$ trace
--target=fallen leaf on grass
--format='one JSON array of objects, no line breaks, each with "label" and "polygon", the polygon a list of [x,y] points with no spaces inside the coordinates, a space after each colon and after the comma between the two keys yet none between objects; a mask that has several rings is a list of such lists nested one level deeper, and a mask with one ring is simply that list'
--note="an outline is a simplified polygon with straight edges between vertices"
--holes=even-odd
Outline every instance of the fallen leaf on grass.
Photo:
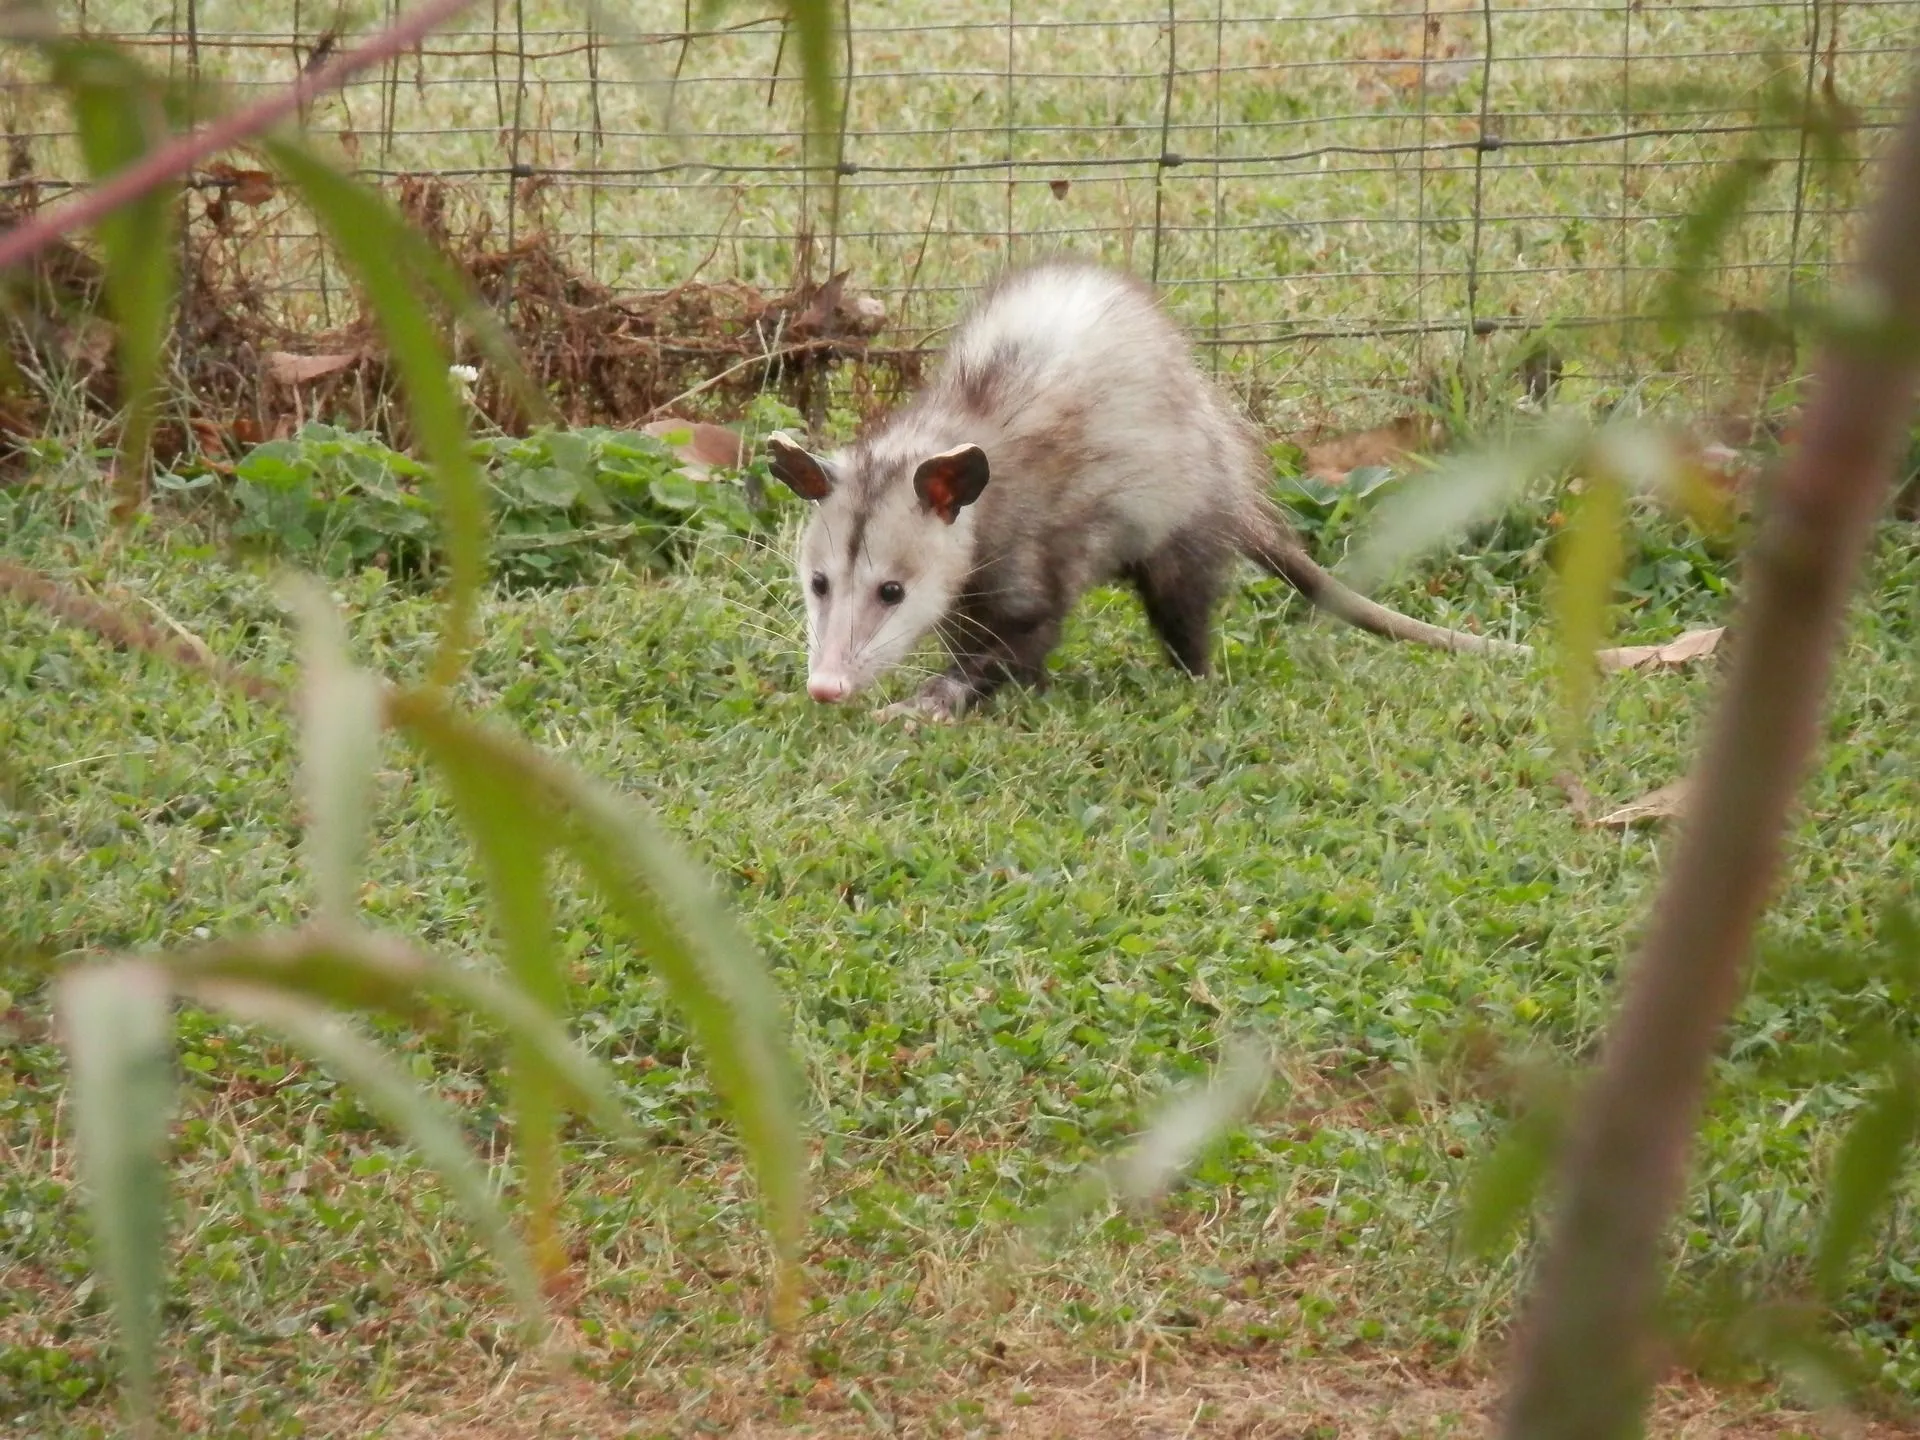
[{"label": "fallen leaf on grass", "polygon": [[744,446],[740,434],[723,426],[669,417],[651,422],[643,427],[646,434],[664,441],[677,457],[687,463],[681,469],[693,479],[705,479],[713,466],[736,468],[745,462]]},{"label": "fallen leaf on grass", "polygon": [[1689,788],[1688,781],[1683,778],[1646,794],[1639,799],[1600,817],[1594,824],[1606,828],[1625,829],[1644,822],[1663,820],[1676,817],[1681,813]]},{"label": "fallen leaf on grass", "polygon": [[1595,659],[1602,671],[1676,667],[1710,655],[1715,651],[1724,633],[1724,626],[1687,632],[1661,645],[1619,647],[1595,651]]},{"label": "fallen leaf on grass", "polygon": [[1318,440],[1304,447],[1304,471],[1331,484],[1343,483],[1351,471],[1376,466],[1393,466],[1408,454],[1430,444],[1437,438],[1433,422],[1423,415],[1407,415],[1387,425]]},{"label": "fallen leaf on grass", "polygon": [[269,378],[277,383],[295,385],[337,373],[350,367],[359,357],[353,353],[303,355],[274,351],[265,356],[264,365]]}]

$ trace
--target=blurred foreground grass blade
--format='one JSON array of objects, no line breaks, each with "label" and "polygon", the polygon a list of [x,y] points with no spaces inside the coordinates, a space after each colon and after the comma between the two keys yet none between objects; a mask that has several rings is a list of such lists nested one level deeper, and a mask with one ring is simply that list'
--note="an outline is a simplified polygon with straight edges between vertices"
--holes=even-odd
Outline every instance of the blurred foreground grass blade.
[{"label": "blurred foreground grass blade", "polygon": [[[806,100],[808,145],[815,145],[833,134],[839,122],[840,96],[835,84],[839,76],[835,42],[839,35],[841,8],[834,0],[789,0],[784,10],[785,27],[795,38]],[[721,11],[736,7],[727,0],[704,0],[700,13],[700,28],[709,28]]]},{"label": "blurred foreground grass blade", "polygon": [[1842,1292],[1849,1264],[1891,1196],[1920,1131],[1920,1076],[1910,1055],[1894,1066],[1884,1086],[1858,1111],[1835,1157],[1829,1190],[1827,1214],[1815,1259],[1820,1287],[1830,1298]]},{"label": "blurred foreground grass blade", "polygon": [[839,11],[832,0],[789,0],[786,10],[787,22],[797,37],[797,46],[812,125],[808,128],[815,134],[823,136],[832,133],[839,120],[839,97],[835,88],[836,62],[834,47]]},{"label": "blurred foreground grass blade", "polygon": [[1687,206],[1676,237],[1671,266],[1665,275],[1656,309],[1663,338],[1669,345],[1680,344],[1701,318],[1703,279],[1709,264],[1748,209],[1773,163],[1750,153],[1736,158],[1713,175],[1693,204]]},{"label": "blurred foreground grass blade", "polygon": [[[98,225],[106,298],[115,325],[125,422],[115,471],[116,511],[126,516],[144,500],[148,448],[159,399],[159,380],[176,283],[177,250],[173,242],[178,188],[165,185],[106,215]],[[104,43],[62,40],[48,46],[54,83],[68,95],[79,146],[90,176],[97,181],[124,168],[161,143],[168,131],[159,87],[132,57]]]},{"label": "blurred foreground grass blade", "polygon": [[1487,1157],[1478,1163],[1468,1185],[1458,1232],[1458,1242],[1465,1255],[1487,1257],[1511,1234],[1537,1196],[1543,1180],[1550,1171],[1565,1129],[1567,1116],[1566,1097],[1559,1092],[1542,1098],[1519,1117]]},{"label": "blurred foreground grass blade", "polygon": [[1196,1160],[1203,1150],[1244,1118],[1265,1091],[1274,1064],[1271,1053],[1250,1043],[1231,1045],[1223,1061],[1205,1085],[1183,1090],[1165,1103],[1128,1150],[1108,1164],[1107,1172],[1114,1190],[1125,1199],[1144,1202],[1159,1195]]},{"label": "blurred foreground grass blade", "polygon": [[[522,990],[557,1018],[566,1012],[567,984],[554,937],[554,924],[547,891],[550,856],[559,836],[548,809],[537,802],[529,777],[515,777],[472,727],[429,722],[413,735],[445,779],[461,822],[475,844],[485,877],[508,968]],[[552,1226],[557,1199],[559,1111],[551,1087],[526,1058],[516,1055],[509,1080],[516,1139],[528,1191],[536,1253],[547,1276],[564,1270],[567,1259]]]},{"label": "blurred foreground grass blade", "polygon": [[[470,278],[422,231],[388,207],[385,197],[340,171],[304,138],[284,133],[256,144],[267,163],[284,169],[283,158],[297,152],[305,165],[329,172],[339,183],[358,187],[367,200],[383,209],[384,241],[392,247],[387,264],[407,274],[424,296],[434,297],[445,319],[467,330],[503,385],[534,423],[561,423],[550,397],[527,370],[503,318],[476,290]],[[287,178],[298,186],[301,178],[288,172]]]},{"label": "blurred foreground grass blade", "polygon": [[1541,476],[1559,473],[1576,458],[1587,438],[1585,425],[1556,419],[1542,424],[1522,439],[1461,455],[1410,479],[1380,502],[1355,552],[1336,568],[1353,588],[1366,592],[1415,555],[1457,542],[1475,525],[1495,518]]},{"label": "blurred foreground grass blade", "polygon": [[314,1057],[361,1093],[369,1107],[382,1116],[440,1177],[467,1212],[501,1268],[532,1338],[544,1338],[546,1315],[533,1263],[447,1108],[398,1068],[391,1058],[338,1017],[302,998],[240,980],[199,983],[196,993],[239,1019],[277,1032]]},{"label": "blurred foreground grass blade", "polygon": [[697,1034],[720,1090],[734,1109],[746,1148],[758,1172],[780,1265],[774,1300],[774,1321],[783,1327],[798,1319],[798,1258],[805,1227],[805,1156],[798,1105],[798,1070],[791,1055],[779,995],[748,938],[714,893],[707,876],[679,854],[640,806],[611,794],[583,775],[556,769],[568,810],[567,849],[637,936]]},{"label": "blurred foreground grass blade", "polygon": [[436,475],[449,568],[446,620],[430,678],[441,686],[458,679],[475,642],[478,595],[486,575],[488,512],[481,470],[471,451],[463,407],[449,373],[449,354],[411,272],[399,263],[408,255],[412,230],[384,198],[319,159],[301,145],[273,139],[261,142],[264,150],[301,197],[362,286],[385,335],[390,356],[399,369],[420,443]]},{"label": "blurred foreground grass blade", "polygon": [[1125,1151],[1083,1170],[1071,1184],[1032,1211],[1006,1253],[995,1265],[995,1283],[1011,1294],[1035,1238],[1057,1243],[1067,1230],[1113,1196],[1138,1204],[1164,1192],[1198,1157],[1206,1147],[1243,1120],[1264,1094],[1275,1070],[1272,1050],[1245,1040],[1230,1044],[1222,1061],[1204,1083],[1183,1087],[1167,1099]]},{"label": "blurred foreground grass blade", "polygon": [[337,1009],[384,1012],[425,1027],[442,1011],[434,996],[445,997],[501,1030],[553,1089],[616,1136],[630,1139],[638,1135],[610,1073],[582,1050],[546,1009],[494,975],[424,952],[400,940],[350,926],[321,924],[294,931],[263,932],[155,955],[152,962],[165,968],[177,989],[192,996],[208,985],[249,984],[292,994]]},{"label": "blurred foreground grass blade", "polygon": [[1569,500],[1567,522],[1561,534],[1557,584],[1554,595],[1560,695],[1560,739],[1567,764],[1577,761],[1582,733],[1599,678],[1594,656],[1608,635],[1612,593],[1624,562],[1625,493],[1621,482],[1608,470],[1595,470],[1586,477],[1583,490]]},{"label": "blurred foreground grass blade", "polygon": [[302,665],[298,702],[301,726],[301,777],[307,814],[306,849],[315,880],[319,913],[343,921],[353,913],[357,870],[380,737],[380,685],[373,675],[352,665],[348,656],[345,628],[324,588],[307,576],[285,576],[281,587],[301,626]]},{"label": "blurred foreground grass blade", "polygon": [[766,1201],[770,1227],[781,1266],[773,1307],[776,1324],[790,1323],[798,1297],[797,1255],[805,1224],[805,1162],[798,1109],[798,1072],[788,1046],[779,996],[750,942],[714,893],[707,879],[659,832],[646,811],[499,729],[477,725],[449,709],[438,691],[412,690],[395,693],[388,706],[394,723],[434,756],[460,751],[462,764],[483,764],[504,782],[520,787],[524,805],[545,810],[563,847],[623,919],[691,1024],[724,1099],[731,1108]]},{"label": "blurred foreground grass blade", "polygon": [[118,1328],[129,1400],[140,1433],[150,1431],[154,1405],[154,1370],[164,1272],[166,1210],[164,1153],[175,1086],[171,1040],[170,996],[162,970],[147,962],[129,960],[76,968],[58,979],[57,1005],[72,1072],[69,1101],[100,1267],[107,1283]]},{"label": "blurred foreground grass blade", "polygon": [[1666,1305],[1665,1328],[1683,1339],[1688,1367],[1712,1384],[1716,1371],[1760,1363],[1772,1368],[1787,1380],[1803,1405],[1833,1414],[1844,1425],[1829,1428],[1827,1433],[1847,1434],[1844,1418],[1836,1414],[1854,1396],[1872,1387],[1873,1376],[1858,1354],[1826,1333],[1829,1317],[1821,1306],[1801,1302],[1767,1299],[1738,1284],[1714,1286],[1689,1312],[1677,1312],[1671,1290]]}]

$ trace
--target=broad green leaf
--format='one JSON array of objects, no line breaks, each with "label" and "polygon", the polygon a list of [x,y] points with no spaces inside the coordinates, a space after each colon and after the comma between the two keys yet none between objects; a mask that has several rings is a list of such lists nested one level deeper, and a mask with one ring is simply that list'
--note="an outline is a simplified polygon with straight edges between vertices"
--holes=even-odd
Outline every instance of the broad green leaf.
[{"label": "broad green leaf", "polygon": [[1832,1297],[1843,1289],[1849,1264],[1889,1199],[1920,1129],[1920,1077],[1910,1056],[1895,1065],[1883,1087],[1857,1112],[1836,1156],[1829,1188],[1829,1205],[1815,1260],[1821,1288]]},{"label": "broad green leaf", "polygon": [[356,1090],[437,1173],[466,1211],[500,1266],[533,1338],[544,1336],[547,1321],[533,1263],[446,1106],[408,1077],[384,1052],[336,1016],[302,998],[245,981],[201,982],[196,993],[242,1020],[277,1032],[321,1062]]},{"label": "broad green leaf", "polygon": [[[158,403],[161,366],[175,286],[177,185],[163,185],[107,214],[98,224],[106,297],[116,327],[125,422],[116,469],[116,486],[123,513],[143,498],[148,447]],[[53,82],[67,93],[83,159],[91,176],[99,181],[125,168],[164,140],[168,126],[159,88],[131,56],[103,42],[61,41],[49,47]]]},{"label": "broad green leaf", "polygon": [[1579,753],[1581,735],[1598,680],[1594,657],[1609,633],[1609,614],[1613,590],[1624,562],[1625,494],[1622,486],[1610,470],[1594,468],[1581,492],[1566,505],[1567,521],[1561,537],[1557,584],[1554,596],[1559,673],[1561,743],[1569,762]]},{"label": "broad green leaf", "polygon": [[261,142],[272,163],[294,185],[364,289],[385,336],[389,353],[400,372],[419,439],[435,470],[450,577],[445,624],[432,673],[433,684],[450,684],[462,673],[475,640],[478,594],[485,577],[488,521],[484,483],[469,444],[463,407],[448,371],[448,355],[412,269],[404,263],[416,253],[411,229],[385,199],[289,140],[273,139]]},{"label": "broad green leaf", "polygon": [[1410,477],[1379,503],[1355,552],[1337,568],[1349,584],[1360,591],[1368,591],[1414,555],[1456,542],[1475,525],[1497,517],[1538,477],[1561,471],[1576,457],[1587,436],[1584,425],[1557,419],[1543,424],[1521,441],[1494,446],[1442,462],[1424,474]]},{"label": "broad green leaf", "polygon": [[1511,1234],[1533,1202],[1553,1164],[1566,1124],[1566,1110],[1560,1095],[1544,1096],[1517,1119],[1490,1154],[1476,1166],[1468,1185],[1457,1238],[1464,1254],[1483,1257],[1491,1254]]},{"label": "broad green leaf", "polygon": [[197,994],[202,986],[246,983],[283,992],[333,1008],[390,1013],[418,1024],[431,1024],[438,1012],[432,996],[443,996],[495,1026],[515,1043],[519,1056],[551,1086],[616,1136],[632,1139],[636,1130],[607,1071],[579,1049],[550,1010],[515,987],[477,969],[452,963],[394,938],[343,925],[318,924],[298,931],[264,932],[156,954],[150,961],[164,968],[182,993]]},{"label": "broad green leaf", "polygon": [[[514,776],[511,760],[505,761],[467,725],[447,723],[446,713],[426,713],[409,733],[444,777],[463,825],[474,841],[487,882],[507,966],[522,990],[557,1018],[566,1011],[566,977],[553,937],[554,924],[548,900],[548,860],[558,835],[549,810],[539,802],[531,776]],[[534,1247],[545,1273],[554,1274],[565,1268],[565,1254],[552,1227],[558,1194],[558,1108],[553,1090],[528,1056],[516,1054],[511,1077],[511,1098],[521,1162],[526,1175],[534,1230]]]},{"label": "broad green leaf", "polygon": [[72,969],[57,981],[57,1007],[71,1062],[69,1101],[97,1251],[115,1312],[130,1403],[143,1434],[151,1427],[154,1405],[154,1370],[165,1260],[166,1198],[164,1154],[175,1089],[171,1043],[170,995],[161,969],[143,961],[127,960]]},{"label": "broad green leaf", "polygon": [[701,487],[684,476],[668,474],[654,477],[648,483],[650,497],[662,508],[679,513],[691,512],[701,504]]},{"label": "broad green leaf", "polygon": [[1370,465],[1357,468],[1348,473],[1344,492],[1356,499],[1365,499],[1397,479],[1398,473],[1393,467],[1385,465]]},{"label": "broad green leaf", "polygon": [[540,505],[567,510],[581,499],[581,487],[577,478],[559,469],[550,467],[531,467],[519,472],[516,477],[520,491],[529,499]]},{"label": "broad green leaf", "polygon": [[1269,1052],[1246,1043],[1234,1045],[1207,1084],[1174,1096],[1149,1123],[1134,1144],[1106,1168],[1115,1192],[1130,1200],[1148,1200],[1158,1195],[1194,1162],[1203,1149],[1244,1117],[1265,1090],[1273,1063]]},{"label": "broad green leaf", "polygon": [[353,665],[348,657],[346,630],[329,596],[318,583],[305,576],[284,576],[282,589],[300,624],[303,658],[298,704],[302,733],[301,780],[308,817],[306,846],[314,873],[319,913],[342,921],[353,913],[357,872],[367,817],[368,797],[378,756],[381,724],[381,688],[375,676]]},{"label": "broad green leaf", "polygon": [[719,1092],[732,1109],[766,1199],[771,1229],[782,1267],[775,1298],[775,1321],[787,1324],[798,1297],[796,1260],[805,1222],[805,1162],[796,1099],[798,1084],[777,992],[749,941],[697,869],[660,833],[645,810],[547,757],[509,733],[474,724],[450,710],[437,692],[418,689],[397,693],[390,704],[394,722],[426,747],[452,727],[462,729],[476,759],[483,757],[495,773],[522,787],[528,805],[544,808],[556,823],[560,842],[634,933],[701,1043]]}]

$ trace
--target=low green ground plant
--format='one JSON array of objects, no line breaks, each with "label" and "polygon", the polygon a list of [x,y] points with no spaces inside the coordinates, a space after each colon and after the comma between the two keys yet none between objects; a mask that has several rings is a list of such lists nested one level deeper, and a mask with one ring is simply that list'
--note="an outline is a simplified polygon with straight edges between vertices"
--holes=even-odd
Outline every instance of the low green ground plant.
[{"label": "low green ground plant", "polygon": [[[1280,585],[1251,577],[1225,609],[1221,678],[1196,687],[1162,664],[1130,598],[1102,591],[1075,624],[1048,695],[1014,695],[972,724],[908,733],[805,699],[797,612],[779,550],[708,535],[672,573],[584,555],[587,584],[490,592],[466,696],[647,803],[725,885],[792,1006],[819,1208],[807,1251],[809,1363],[902,1415],[952,1401],[945,1377],[988,1336],[1012,1356],[1230,1355],[1255,1365],[1389,1354],[1470,1375],[1492,1355],[1519,1272],[1511,1244],[1467,1260],[1453,1238],[1472,1175],[1532,1092],[1514,1056],[1580,1056],[1605,1020],[1623,943],[1658,871],[1658,832],[1582,827],[1556,784],[1552,686],[1544,671],[1390,646],[1318,622]],[[396,1396],[480,1346],[498,1366],[517,1354],[491,1268],[410,1155],[335,1078],[235,1023],[188,1012],[165,1352],[208,1433],[289,1433],[342,1391]],[[36,953],[86,954],[294,921],[302,912],[292,734],[283,718],[10,605],[4,681],[10,933]],[[628,954],[618,920],[563,898],[555,922],[572,980],[571,1023],[659,1148],[651,1166],[576,1130],[567,1145],[560,1232],[581,1270],[583,1364],[629,1397],[704,1374],[696,1415],[763,1383],[756,1227],[712,1091],[681,1023]],[[1874,1078],[1806,1063],[1873,1025],[1908,1032],[1896,981],[1854,986],[1802,969],[1747,1001],[1721,1068],[1699,1171],[1675,1242],[1676,1306],[1793,1291],[1814,1278],[1825,1166]],[[1915,858],[1912,528],[1884,528],[1768,944],[1867,948]],[[14,970],[4,1091],[6,1257],[0,1294],[13,1415],[42,1433],[81,1433],[101,1412],[111,1352],[69,1170],[54,1158],[62,1068],[34,974]],[[95,533],[22,490],[7,497],[8,556],[160,614],[265,674],[286,674],[294,653],[260,563],[209,564],[209,534],[162,521],[104,559]],[[1267,1097],[1158,1210],[1097,1207],[1052,1236],[1008,1298],[997,1288],[1030,1223],[1245,1031],[1268,1037],[1281,1059]],[[483,953],[488,932],[452,813],[413,761],[383,759],[361,903],[369,920],[457,956]],[[1417,614],[1539,632],[1548,610],[1542,494],[1457,555],[1416,567],[1387,597]],[[1675,777],[1710,681],[1694,670],[1609,676],[1596,700],[1589,785],[1622,802]],[[1615,615],[1623,641],[1724,619],[1724,556],[1651,510],[1638,519]],[[1908,1183],[1833,1313],[1885,1394],[1920,1390],[1908,1319],[1918,1298],[1901,1241]],[[381,1030],[484,1150],[505,1140],[506,1101],[484,1031]],[[434,611],[417,589],[371,568],[336,576],[356,654],[398,665],[430,640]],[[1345,522],[1314,537],[1330,560],[1348,537]]]}]

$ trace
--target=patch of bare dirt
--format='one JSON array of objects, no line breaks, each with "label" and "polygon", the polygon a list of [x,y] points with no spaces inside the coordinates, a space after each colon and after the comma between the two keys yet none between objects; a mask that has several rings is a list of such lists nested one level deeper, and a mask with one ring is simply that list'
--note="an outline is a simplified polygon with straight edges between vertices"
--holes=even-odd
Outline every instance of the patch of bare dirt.
[{"label": "patch of bare dirt", "polygon": [[[508,1376],[378,1410],[348,1409],[310,1419],[310,1436],[386,1436],[394,1440],[526,1440],[541,1437],[728,1435],[743,1440],[779,1440],[842,1435],[979,1435],[1014,1440],[1182,1440],[1200,1435],[1250,1440],[1419,1440],[1492,1435],[1500,1391],[1491,1382],[1455,1383],[1384,1362],[1284,1362],[1254,1364],[1107,1366],[1056,1361],[1018,1373],[928,1376],[896,1394],[849,1377],[809,1378],[796,1364],[788,1377],[777,1366],[750,1374],[703,1373],[695,1386],[658,1374],[625,1394],[578,1377]],[[1695,1385],[1669,1385],[1657,1396],[1648,1433],[1666,1440],[1761,1440],[1766,1437],[1845,1435],[1851,1440],[1890,1440],[1915,1433],[1883,1422],[1824,1418],[1785,1406],[1764,1392],[1726,1393]]]}]

